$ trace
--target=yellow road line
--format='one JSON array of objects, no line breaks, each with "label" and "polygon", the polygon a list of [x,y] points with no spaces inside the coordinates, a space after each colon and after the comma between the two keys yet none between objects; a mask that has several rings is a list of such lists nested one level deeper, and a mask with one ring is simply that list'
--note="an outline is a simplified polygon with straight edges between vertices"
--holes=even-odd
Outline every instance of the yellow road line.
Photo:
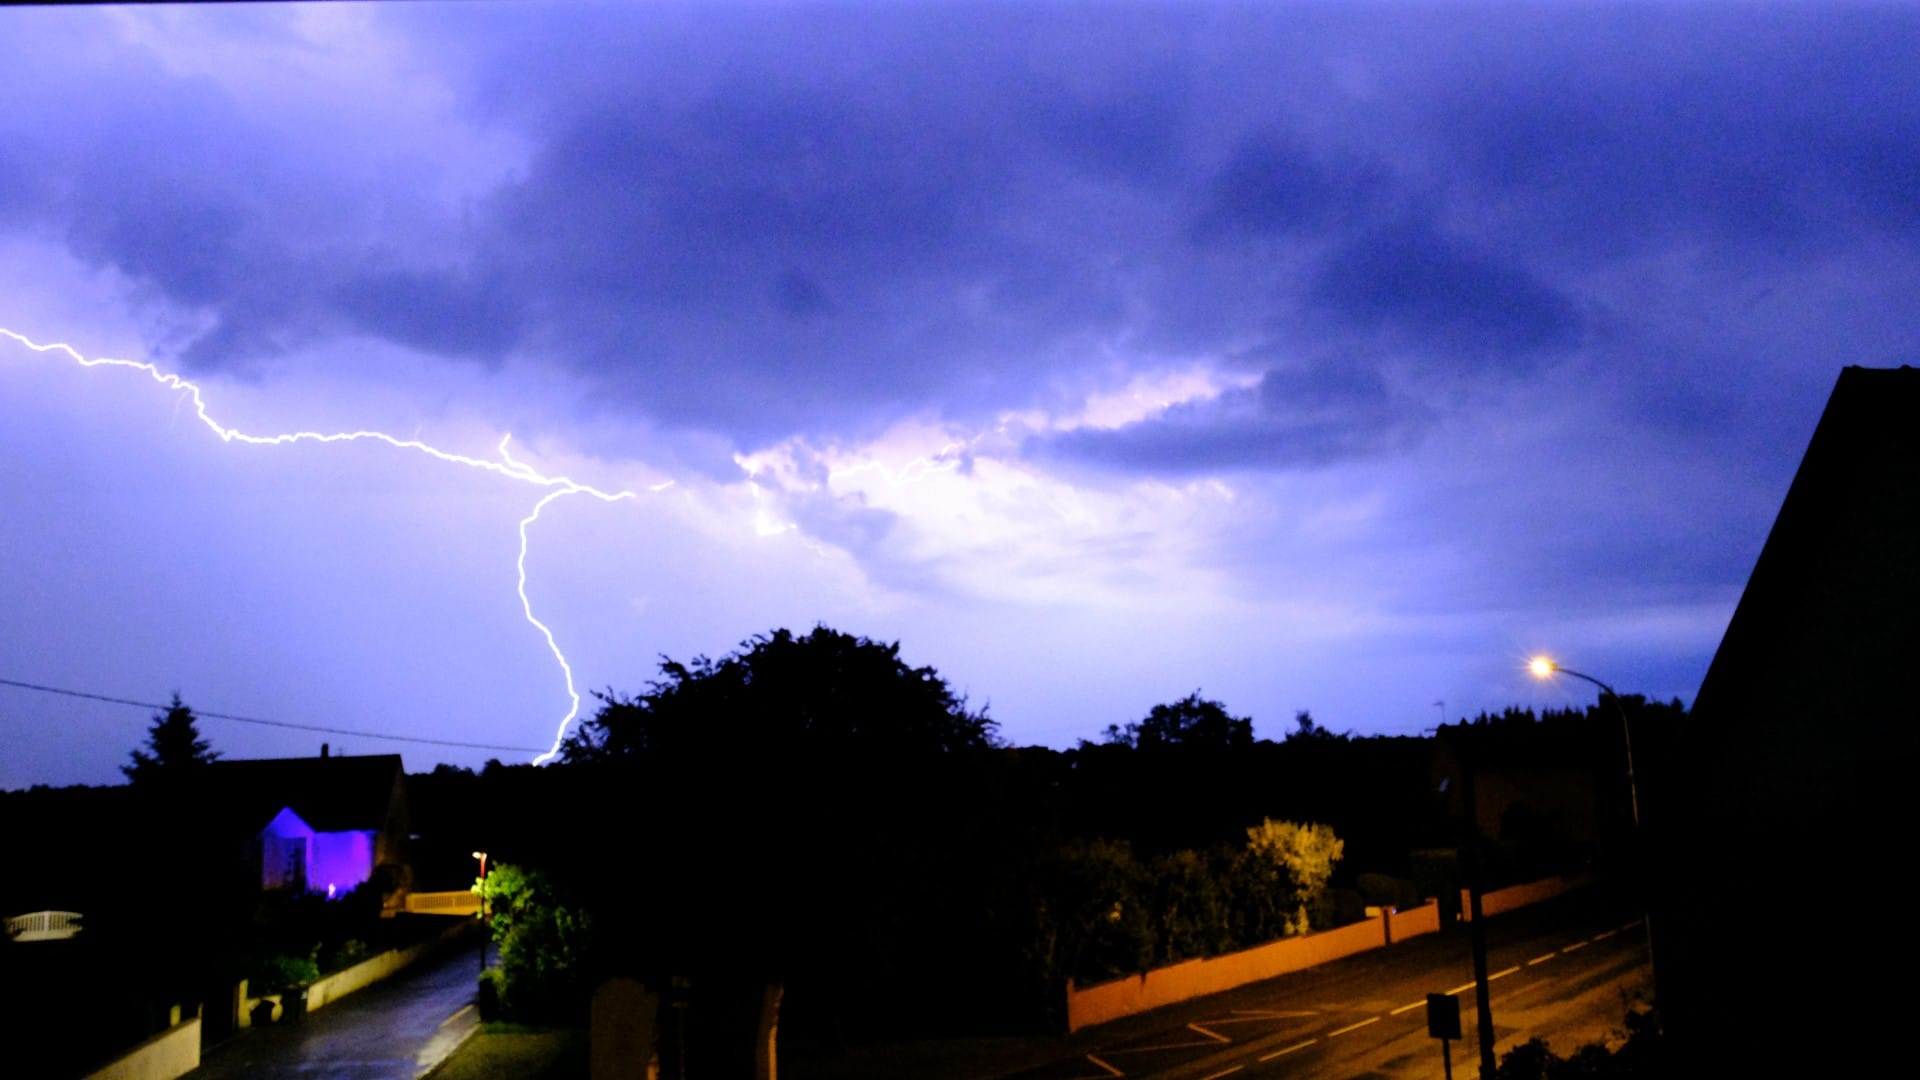
[{"label": "yellow road line", "polygon": [[1496,979],[1512,974],[1521,970],[1520,966],[1517,965],[1489,975],[1488,979],[1489,982]]},{"label": "yellow road line", "polygon": [[1423,1000],[1413,1002],[1392,1010],[1389,1015],[1399,1015],[1425,1005],[1427,1001]]}]

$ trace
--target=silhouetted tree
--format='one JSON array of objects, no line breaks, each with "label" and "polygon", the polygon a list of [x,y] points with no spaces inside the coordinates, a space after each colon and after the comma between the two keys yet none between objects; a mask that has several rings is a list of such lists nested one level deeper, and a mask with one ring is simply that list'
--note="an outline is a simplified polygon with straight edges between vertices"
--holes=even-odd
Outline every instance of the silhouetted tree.
[{"label": "silhouetted tree", "polygon": [[661,676],[637,697],[598,693],[603,706],[564,747],[566,759],[575,761],[640,754],[697,755],[798,751],[951,752],[996,747],[996,722],[966,706],[932,667],[910,667],[899,658],[898,647],[819,626],[803,637],[784,629],[753,637],[738,652],[717,661],[700,655],[688,665],[662,657]]},{"label": "silhouetted tree", "polygon": [[1351,734],[1336,734],[1318,724],[1305,709],[1296,713],[1295,722],[1295,730],[1286,735],[1284,742],[1288,743],[1305,742],[1321,742],[1342,741],[1351,738]]},{"label": "silhouetted tree", "polygon": [[1126,746],[1141,750],[1184,749],[1243,749],[1253,744],[1251,719],[1232,717],[1221,703],[1202,698],[1197,691],[1175,703],[1155,705],[1144,720],[1128,723],[1124,728],[1110,724],[1104,735],[1105,744]]},{"label": "silhouetted tree", "polygon": [[181,771],[210,763],[221,755],[211,750],[208,742],[200,738],[194,715],[176,691],[166,712],[154,716],[146,741],[150,753],[137,749],[131,752],[132,763],[121,768],[131,782],[140,783],[175,774]]}]

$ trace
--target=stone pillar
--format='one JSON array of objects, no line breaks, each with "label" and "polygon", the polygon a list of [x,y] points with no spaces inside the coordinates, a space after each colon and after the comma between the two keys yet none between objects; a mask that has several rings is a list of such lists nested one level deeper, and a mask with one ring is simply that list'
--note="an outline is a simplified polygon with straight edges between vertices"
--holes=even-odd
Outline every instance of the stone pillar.
[{"label": "stone pillar", "polygon": [[754,1046],[754,1065],[753,1080],[777,1080],[777,1034],[779,1010],[783,994],[783,985],[775,984],[764,987]]},{"label": "stone pillar", "polygon": [[595,989],[591,999],[589,1045],[591,1080],[647,1080],[654,1075],[658,995],[648,992],[644,985],[632,978],[618,977],[608,980]]}]

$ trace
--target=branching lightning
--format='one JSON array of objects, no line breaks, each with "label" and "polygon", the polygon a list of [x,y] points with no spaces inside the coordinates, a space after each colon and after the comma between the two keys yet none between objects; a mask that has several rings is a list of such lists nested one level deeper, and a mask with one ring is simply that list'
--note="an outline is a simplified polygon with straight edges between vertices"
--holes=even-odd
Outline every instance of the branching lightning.
[{"label": "branching lightning", "polygon": [[[498,461],[443,451],[417,439],[402,439],[380,431],[364,430],[330,433],[304,431],[262,436],[223,425],[213,418],[198,385],[146,362],[109,358],[88,358],[65,343],[40,344],[8,328],[0,327],[1,334],[38,353],[61,353],[84,368],[122,368],[142,372],[167,389],[185,394],[200,422],[225,442],[262,446],[275,446],[305,443],[382,442],[396,449],[418,452],[450,464],[486,471],[519,482],[548,490],[519,523],[519,549],[517,561],[517,588],[525,619],[541,634],[563,674],[570,707],[559,723],[551,749],[533,759],[536,765],[556,757],[570,725],[578,716],[581,702],[570,665],[550,628],[535,615],[527,589],[527,561],[530,530],[548,505],[567,496],[586,495],[607,503],[637,498],[637,492],[624,490],[610,492],[560,475],[549,476],[514,458],[509,449],[511,434],[501,437]],[[656,492],[672,485],[670,480],[648,489]]]}]

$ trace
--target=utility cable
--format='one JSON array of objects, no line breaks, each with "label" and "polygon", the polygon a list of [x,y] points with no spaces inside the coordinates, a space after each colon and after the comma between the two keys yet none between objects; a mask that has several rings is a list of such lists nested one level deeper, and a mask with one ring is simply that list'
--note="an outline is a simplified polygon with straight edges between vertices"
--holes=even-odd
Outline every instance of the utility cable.
[{"label": "utility cable", "polygon": [[[196,717],[314,732],[405,742],[464,748],[510,752],[543,753],[540,748],[496,745],[380,733],[249,717],[194,709],[192,713]],[[120,705],[165,711],[172,706],[32,683],[0,677],[0,685],[39,692]]]}]

